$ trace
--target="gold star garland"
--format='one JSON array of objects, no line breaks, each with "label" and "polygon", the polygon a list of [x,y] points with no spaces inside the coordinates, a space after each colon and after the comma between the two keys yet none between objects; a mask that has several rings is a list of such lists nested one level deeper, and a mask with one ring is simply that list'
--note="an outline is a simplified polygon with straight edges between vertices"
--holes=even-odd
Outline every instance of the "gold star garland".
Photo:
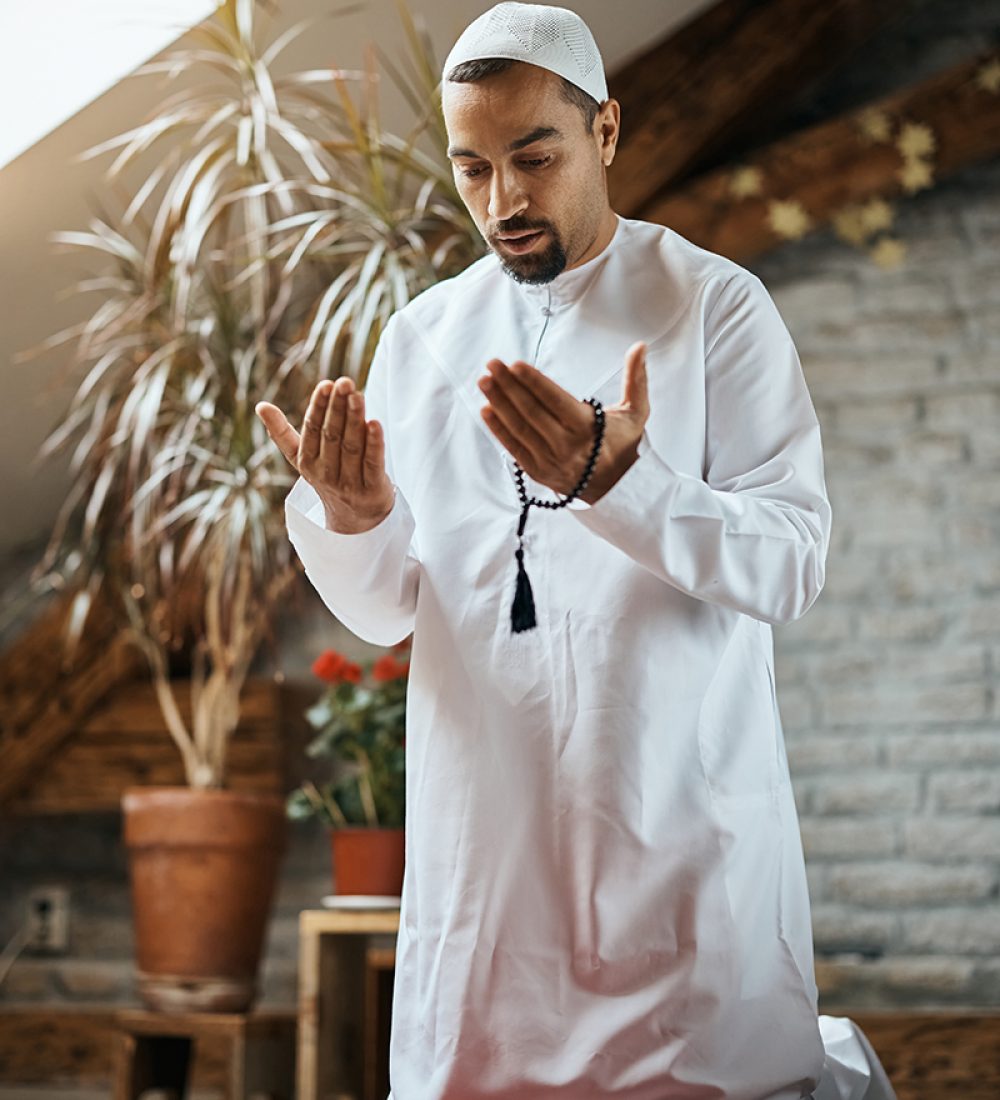
[{"label": "gold star garland", "polygon": [[[926,123],[895,118],[881,108],[865,108],[854,116],[855,129],[864,144],[893,144],[903,160],[897,176],[904,192],[910,194],[931,187],[935,178],[933,158],[939,144],[933,130]],[[899,266],[906,256],[906,244],[889,234],[895,217],[895,207],[883,199],[875,198],[866,202],[848,204],[833,213],[831,221],[834,232],[839,238],[856,247],[865,249],[874,263],[886,269]],[[762,198],[766,203],[767,221],[773,232],[787,240],[797,239],[813,228],[813,221],[798,199],[766,199],[764,173],[758,165],[736,165],[729,175],[728,188],[732,197],[739,200]],[[984,61],[972,78],[976,87],[990,94],[1000,94],[1000,54]]]}]

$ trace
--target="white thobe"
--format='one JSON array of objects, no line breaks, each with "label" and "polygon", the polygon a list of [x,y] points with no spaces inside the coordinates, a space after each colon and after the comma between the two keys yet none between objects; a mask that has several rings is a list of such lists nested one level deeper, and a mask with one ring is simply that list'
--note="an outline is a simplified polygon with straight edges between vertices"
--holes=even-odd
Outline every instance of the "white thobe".
[{"label": "white thobe", "polygon": [[[390,1057],[392,1100],[590,1100],[773,1100],[809,1096],[827,1071],[829,1097],[862,1096],[833,1081],[818,1019],[806,877],[775,692],[771,625],[800,618],[821,591],[831,518],[824,482],[820,430],[790,335],[761,281],[751,272],[661,226],[619,218],[614,238],[598,256],[542,286],[518,285],[491,254],[395,313],[380,341],[366,388],[366,415],[383,423],[395,499],[389,515],[367,533],[332,533],[314,490],[300,478],[285,503],[289,534],[313,585],[332,612],[361,639],[387,646],[413,633],[407,716],[406,866],[397,947]],[[634,463],[597,502],[529,512],[524,545],[539,626],[516,635],[511,628],[519,504],[511,459],[480,417],[485,401],[477,385],[490,358],[529,361],[576,397],[621,401],[626,349],[646,341],[650,412]],[[554,498],[528,476],[527,492]]]}]

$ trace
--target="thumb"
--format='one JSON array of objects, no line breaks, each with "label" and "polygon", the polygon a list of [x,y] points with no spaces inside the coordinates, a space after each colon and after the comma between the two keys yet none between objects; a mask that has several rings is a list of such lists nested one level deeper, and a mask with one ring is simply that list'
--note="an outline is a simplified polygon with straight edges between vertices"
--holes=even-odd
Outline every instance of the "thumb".
[{"label": "thumb", "polygon": [[256,404],[255,411],[263,423],[270,437],[288,462],[298,470],[297,462],[300,439],[299,434],[291,425],[281,410],[269,402],[261,401]]},{"label": "thumb", "polygon": [[645,342],[639,342],[632,345],[626,354],[625,374],[622,401],[645,420],[649,416],[648,383],[646,369],[646,354],[647,348]]}]

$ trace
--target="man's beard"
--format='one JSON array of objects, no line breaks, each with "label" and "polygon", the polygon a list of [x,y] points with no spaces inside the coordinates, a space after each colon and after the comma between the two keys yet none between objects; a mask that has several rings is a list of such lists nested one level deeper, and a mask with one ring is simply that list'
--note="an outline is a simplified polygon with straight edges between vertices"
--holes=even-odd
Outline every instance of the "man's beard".
[{"label": "man's beard", "polygon": [[567,256],[563,245],[554,227],[546,223],[532,224],[518,218],[512,218],[498,227],[497,233],[536,229],[548,230],[550,242],[541,252],[532,252],[519,256],[503,253],[501,244],[487,241],[500,260],[504,271],[517,282],[529,284],[543,284],[553,281],[567,266]]}]

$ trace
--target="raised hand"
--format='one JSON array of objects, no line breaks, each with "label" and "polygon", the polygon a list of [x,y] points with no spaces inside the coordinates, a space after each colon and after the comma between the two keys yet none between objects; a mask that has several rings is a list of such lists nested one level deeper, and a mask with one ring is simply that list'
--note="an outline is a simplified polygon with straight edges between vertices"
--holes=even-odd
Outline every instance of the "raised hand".
[{"label": "raised hand", "polygon": [[[580,401],[530,364],[518,361],[509,366],[498,360],[491,360],[478,385],[489,401],[480,412],[489,428],[529,477],[563,495],[572,491],[584,470],[594,439],[594,415],[590,404]],[[645,343],[635,343],[626,354],[622,402],[605,408],[605,434],[596,466],[580,499],[595,504],[635,461],[638,444],[649,415]]]},{"label": "raised hand", "polygon": [[384,435],[378,420],[366,421],[364,413],[364,395],[356,390],[352,378],[341,377],[335,383],[325,379],[315,387],[306,414],[301,434],[294,429],[280,409],[268,402],[259,402],[255,409],[272,439],[286,459],[316,491],[324,505],[327,528],[345,533],[360,533],[377,525],[392,510],[395,488],[385,469]]}]

